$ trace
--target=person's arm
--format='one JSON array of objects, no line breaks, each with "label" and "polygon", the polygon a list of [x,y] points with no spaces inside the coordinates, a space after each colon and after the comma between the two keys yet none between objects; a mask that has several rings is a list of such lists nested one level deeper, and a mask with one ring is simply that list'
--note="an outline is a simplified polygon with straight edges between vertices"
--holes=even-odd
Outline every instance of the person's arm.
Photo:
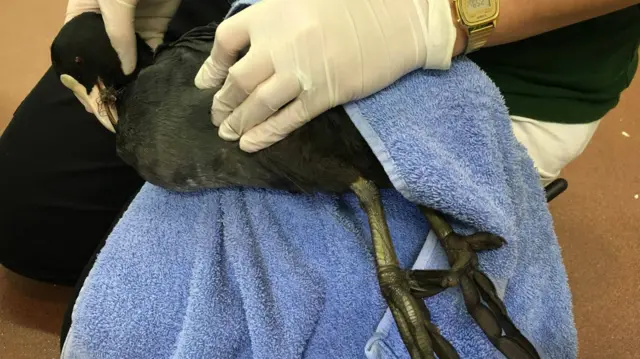
[{"label": "person's arm", "polygon": [[[640,4],[640,0],[538,0],[534,1],[528,0],[500,0],[500,11],[496,28],[485,46],[487,47],[505,44],[521,40],[563,27],[613,12],[634,5]],[[455,47],[454,56],[463,52],[466,45],[466,33],[459,28]],[[452,5],[454,23],[456,21],[455,10]],[[581,39],[587,42],[588,39]]]},{"label": "person's arm", "polygon": [[[456,31],[455,11],[448,0],[263,0],[227,19],[219,25],[212,51],[195,78],[195,85],[201,89],[218,89],[212,102],[212,123],[217,126],[220,137],[230,141],[239,140],[242,151],[254,152],[268,147],[326,110],[370,95],[388,86],[415,69],[448,69],[454,56],[464,52],[467,40],[463,31]],[[490,38],[490,46],[521,39],[635,4],[639,0],[501,0],[497,28]],[[249,53],[241,59],[238,53],[249,46]],[[575,39],[582,42],[590,39]]]}]

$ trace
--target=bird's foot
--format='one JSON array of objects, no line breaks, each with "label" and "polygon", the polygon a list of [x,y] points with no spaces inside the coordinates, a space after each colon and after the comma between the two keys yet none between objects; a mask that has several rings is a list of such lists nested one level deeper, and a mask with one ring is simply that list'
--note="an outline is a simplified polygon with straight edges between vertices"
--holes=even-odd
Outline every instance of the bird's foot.
[{"label": "bird's foot", "polygon": [[[526,339],[509,318],[505,305],[498,295],[495,287],[491,280],[483,273],[479,267],[477,252],[498,249],[505,243],[504,239],[489,233],[482,232],[467,236],[457,235],[438,212],[427,208],[422,208],[423,212],[431,224],[432,228],[446,252],[450,266],[449,275],[443,277],[447,285],[460,285],[467,310],[494,346],[504,354],[507,358],[538,359],[539,356],[532,344]],[[413,277],[426,276],[426,274],[414,270]]]}]

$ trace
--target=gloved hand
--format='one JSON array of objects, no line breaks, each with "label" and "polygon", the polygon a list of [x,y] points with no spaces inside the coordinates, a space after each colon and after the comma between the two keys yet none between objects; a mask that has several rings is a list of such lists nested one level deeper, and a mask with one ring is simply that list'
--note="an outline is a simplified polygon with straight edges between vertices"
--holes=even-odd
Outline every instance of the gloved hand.
[{"label": "gloved hand", "polygon": [[[196,76],[195,83],[198,88],[221,88],[214,97],[212,108],[213,124],[219,127],[219,136],[231,141],[240,139],[240,148],[248,152],[260,150],[280,140],[311,119],[332,107],[365,97],[386,87],[410,71],[421,68],[449,69],[456,36],[449,0],[264,0],[243,10],[220,24],[211,54]],[[237,54],[250,45],[248,53],[237,62]]]},{"label": "gloved hand", "polygon": [[162,42],[169,23],[180,4],[180,0],[69,0],[66,14],[65,23],[74,17],[84,12],[96,12],[102,14],[108,36],[121,61],[124,73],[128,75],[135,69],[137,58],[135,32],[139,34],[153,50]]}]

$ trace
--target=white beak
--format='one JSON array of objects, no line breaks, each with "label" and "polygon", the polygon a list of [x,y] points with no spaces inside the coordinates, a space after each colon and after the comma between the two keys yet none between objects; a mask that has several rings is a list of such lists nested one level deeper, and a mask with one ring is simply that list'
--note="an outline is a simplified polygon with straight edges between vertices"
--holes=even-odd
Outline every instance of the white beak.
[{"label": "white beak", "polygon": [[66,74],[62,74],[60,79],[64,86],[70,89],[78,99],[85,107],[86,111],[93,114],[105,128],[114,133],[116,132],[114,127],[109,117],[110,114],[113,120],[117,125],[118,119],[117,110],[114,103],[110,103],[107,105],[103,104],[103,100],[101,98],[100,90],[105,89],[103,82],[98,78],[98,84],[94,86],[88,95],[85,87],[74,78]]}]

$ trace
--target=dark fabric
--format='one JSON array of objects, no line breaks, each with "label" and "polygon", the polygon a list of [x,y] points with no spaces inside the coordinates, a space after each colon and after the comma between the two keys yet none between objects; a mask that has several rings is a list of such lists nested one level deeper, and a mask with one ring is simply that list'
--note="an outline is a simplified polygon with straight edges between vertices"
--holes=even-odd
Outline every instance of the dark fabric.
[{"label": "dark fabric", "polygon": [[164,41],[169,42],[177,40],[181,35],[195,27],[202,26],[214,21],[221,22],[229,11],[233,0],[182,0],[181,4],[176,14],[170,23]]},{"label": "dark fabric", "polygon": [[468,56],[477,63],[499,87],[512,114],[549,122],[566,123],[588,123],[598,120],[618,104],[620,93],[628,87],[636,72],[640,40],[640,4],[600,17],[515,43],[483,49]]}]

